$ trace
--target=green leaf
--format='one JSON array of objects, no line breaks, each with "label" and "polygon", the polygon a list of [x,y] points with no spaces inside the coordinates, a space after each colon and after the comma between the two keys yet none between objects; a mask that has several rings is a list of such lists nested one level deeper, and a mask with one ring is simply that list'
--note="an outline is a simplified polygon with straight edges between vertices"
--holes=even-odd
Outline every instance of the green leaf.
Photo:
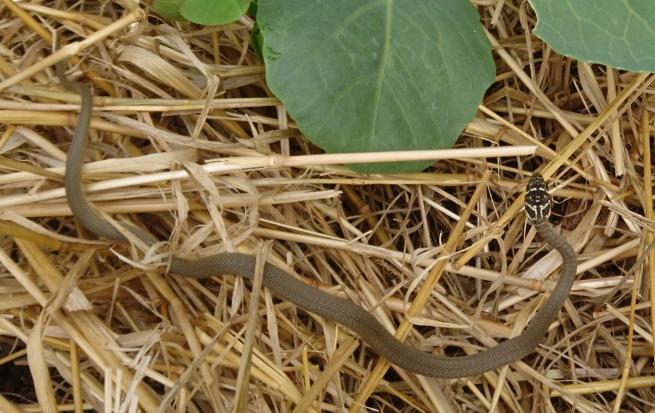
[{"label": "green leaf", "polygon": [[180,8],[182,4],[185,0],[155,0],[153,7],[154,10],[163,17],[176,20],[180,20],[184,19],[180,12]]},{"label": "green leaf", "polygon": [[238,20],[246,11],[250,3],[250,0],[186,0],[181,7],[180,12],[186,19],[195,23],[206,25],[218,25],[231,23]]},{"label": "green leaf", "polygon": [[[339,0],[321,1],[299,0],[259,0],[257,19],[263,35],[267,82],[272,91],[280,98],[307,138],[328,152],[384,151],[443,148],[451,147],[461,131],[474,116],[484,92],[493,80],[495,72],[489,44],[482,32],[478,14],[469,1],[456,0],[426,1],[404,0]],[[429,166],[431,161],[357,166],[358,171],[383,172],[417,171]]]},{"label": "green leaf", "polygon": [[251,32],[251,46],[255,54],[263,61],[263,49],[264,39],[258,24],[255,24]]},{"label": "green leaf", "polygon": [[530,0],[538,18],[535,33],[559,53],[583,60],[600,63],[627,70],[655,72],[655,0],[625,0],[621,1],[611,0]]}]

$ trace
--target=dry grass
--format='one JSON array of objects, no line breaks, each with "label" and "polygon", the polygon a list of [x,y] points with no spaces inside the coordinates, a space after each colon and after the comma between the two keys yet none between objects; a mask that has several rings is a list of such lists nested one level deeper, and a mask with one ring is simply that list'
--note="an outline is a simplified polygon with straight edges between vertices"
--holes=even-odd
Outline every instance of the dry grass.
[{"label": "dry grass", "polygon": [[[342,166],[361,157],[344,155],[319,158],[265,87],[262,64],[249,52],[249,19],[225,27],[169,26],[140,9],[124,10],[129,1],[16,3],[0,2],[0,224],[0,394],[0,411],[166,411],[299,411],[471,412],[644,411],[655,407],[651,281],[654,277],[651,148],[652,76],[622,72],[561,57],[528,33],[535,20],[524,1],[476,1],[495,48],[498,78],[456,147],[478,149],[503,145],[504,156],[439,160],[425,173],[390,176],[363,176]],[[164,273],[165,250],[194,255],[233,249],[255,253],[272,240],[267,256],[316,286],[358,302],[407,341],[439,355],[450,344],[478,350],[519,331],[553,284],[561,257],[546,250],[520,212],[526,176],[540,167],[554,188],[557,224],[579,253],[578,280],[562,313],[535,354],[506,368],[477,377],[451,381],[427,379],[390,366],[336,324],[306,313],[233,276],[195,281]],[[154,252],[95,240],[73,221],[63,195],[63,166],[79,99],[58,85],[51,64],[66,58],[95,85],[96,107],[85,175],[91,200],[102,212],[146,226],[167,242]],[[51,48],[55,32],[69,45],[53,55]]]}]

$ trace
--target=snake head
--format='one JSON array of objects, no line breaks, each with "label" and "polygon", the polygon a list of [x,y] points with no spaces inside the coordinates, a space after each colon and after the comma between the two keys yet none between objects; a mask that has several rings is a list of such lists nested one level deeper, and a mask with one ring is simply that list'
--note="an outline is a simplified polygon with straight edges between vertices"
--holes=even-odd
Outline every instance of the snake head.
[{"label": "snake head", "polygon": [[543,177],[540,173],[533,173],[526,188],[525,203],[525,210],[529,220],[533,222],[548,219],[551,212],[552,198],[548,191],[547,186]]}]

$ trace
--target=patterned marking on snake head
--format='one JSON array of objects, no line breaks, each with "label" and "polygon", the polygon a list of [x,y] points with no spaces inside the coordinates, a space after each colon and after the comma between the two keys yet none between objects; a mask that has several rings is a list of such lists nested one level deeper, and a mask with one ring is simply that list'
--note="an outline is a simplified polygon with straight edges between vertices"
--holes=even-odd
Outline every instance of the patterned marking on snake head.
[{"label": "patterned marking on snake head", "polygon": [[552,198],[548,192],[548,188],[542,175],[538,173],[534,173],[530,179],[526,189],[525,202],[525,210],[529,220],[534,221],[549,218],[551,212]]}]

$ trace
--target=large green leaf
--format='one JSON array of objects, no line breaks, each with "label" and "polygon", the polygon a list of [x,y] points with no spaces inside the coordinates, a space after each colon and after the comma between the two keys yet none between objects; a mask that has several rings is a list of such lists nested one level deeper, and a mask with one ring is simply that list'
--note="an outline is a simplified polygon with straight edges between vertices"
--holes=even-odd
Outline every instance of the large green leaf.
[{"label": "large green leaf", "polygon": [[550,45],[559,53],[580,59],[609,65],[620,69],[655,72],[655,0],[530,0],[539,18],[534,32]]},{"label": "large green leaf", "polygon": [[[468,1],[458,0],[425,1],[407,0],[260,0],[257,20],[263,34],[267,82],[271,89],[283,102],[305,135],[317,145],[329,152],[384,151],[451,147],[461,131],[474,115],[484,92],[493,80],[495,71],[488,42],[482,32],[478,13]],[[369,172],[416,171],[428,166],[430,162],[362,166],[357,169]]]}]

